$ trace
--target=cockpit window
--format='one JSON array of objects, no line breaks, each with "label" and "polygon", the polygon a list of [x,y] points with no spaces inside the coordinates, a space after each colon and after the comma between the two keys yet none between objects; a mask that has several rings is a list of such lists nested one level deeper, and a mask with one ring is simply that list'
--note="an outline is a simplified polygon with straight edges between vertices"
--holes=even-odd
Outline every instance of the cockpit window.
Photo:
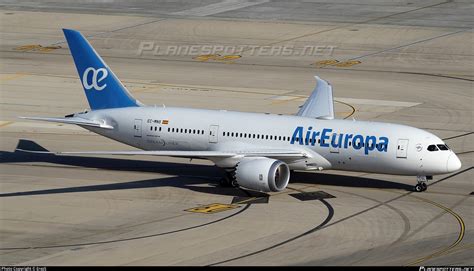
[{"label": "cockpit window", "polygon": [[440,150],[443,151],[448,150],[448,147],[447,146],[442,144],[439,144],[437,145]]},{"label": "cockpit window", "polygon": [[437,149],[436,145],[429,145],[427,148],[428,151],[438,151],[438,147]]}]

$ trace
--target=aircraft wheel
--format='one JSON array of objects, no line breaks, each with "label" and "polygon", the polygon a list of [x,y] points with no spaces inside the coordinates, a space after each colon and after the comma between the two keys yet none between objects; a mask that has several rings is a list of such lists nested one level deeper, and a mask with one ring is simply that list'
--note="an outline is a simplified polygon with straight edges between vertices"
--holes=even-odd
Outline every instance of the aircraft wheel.
[{"label": "aircraft wheel", "polygon": [[415,185],[414,189],[416,192],[420,192],[424,191],[423,188],[422,184],[418,183],[420,184]]},{"label": "aircraft wheel", "polygon": [[219,180],[219,185],[223,187],[230,187],[231,185],[231,183],[227,177],[224,177]]},{"label": "aircraft wheel", "polygon": [[422,191],[426,191],[427,189],[427,184],[425,183],[421,183],[422,189]]}]

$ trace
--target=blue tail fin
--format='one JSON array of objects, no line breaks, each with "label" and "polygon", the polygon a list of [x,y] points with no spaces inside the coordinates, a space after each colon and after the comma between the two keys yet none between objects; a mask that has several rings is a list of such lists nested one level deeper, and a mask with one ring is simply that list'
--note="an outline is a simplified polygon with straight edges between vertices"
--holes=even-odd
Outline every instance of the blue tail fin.
[{"label": "blue tail fin", "polygon": [[72,55],[82,84],[90,106],[92,110],[127,107],[134,107],[142,105],[136,99],[135,100],[112,71],[80,32],[74,30],[64,29],[63,30]]}]

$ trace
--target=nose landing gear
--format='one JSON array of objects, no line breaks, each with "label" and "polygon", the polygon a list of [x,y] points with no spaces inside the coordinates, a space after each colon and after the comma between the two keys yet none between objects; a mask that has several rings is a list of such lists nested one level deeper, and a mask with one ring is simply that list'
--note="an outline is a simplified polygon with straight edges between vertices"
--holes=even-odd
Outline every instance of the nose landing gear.
[{"label": "nose landing gear", "polygon": [[418,181],[417,185],[414,186],[414,191],[418,192],[422,192],[426,190],[427,190],[427,180],[430,179],[426,177],[428,176],[417,176],[417,181]]},{"label": "nose landing gear", "polygon": [[427,184],[425,183],[417,183],[419,184],[415,185],[414,190],[417,192],[421,192],[426,190],[427,188]]}]

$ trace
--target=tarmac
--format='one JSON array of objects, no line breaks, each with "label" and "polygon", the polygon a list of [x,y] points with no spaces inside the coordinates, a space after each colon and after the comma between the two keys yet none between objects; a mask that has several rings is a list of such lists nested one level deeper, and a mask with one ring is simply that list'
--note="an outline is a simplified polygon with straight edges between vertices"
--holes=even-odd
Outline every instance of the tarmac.
[{"label": "tarmac", "polygon": [[[474,173],[474,126],[473,3],[469,1],[298,1],[171,1],[119,1],[95,3],[91,1],[0,1],[0,103],[0,265],[364,265],[441,265],[472,266],[474,243]],[[160,157],[57,156],[52,154],[30,154],[14,150],[20,141],[53,151],[128,150],[132,148],[74,126],[21,120],[18,116],[62,116],[87,109],[88,105],[62,33],[62,27],[80,30],[135,97],[146,104],[289,114],[294,114],[313,90],[316,75],[332,83],[337,118],[391,122],[422,128],[439,136],[457,153],[463,165],[459,172],[434,177],[425,193],[412,192],[416,177],[334,171],[294,173],[285,192],[267,194],[218,186],[221,171],[208,161]],[[191,50],[209,45],[214,51],[208,54]]]}]

